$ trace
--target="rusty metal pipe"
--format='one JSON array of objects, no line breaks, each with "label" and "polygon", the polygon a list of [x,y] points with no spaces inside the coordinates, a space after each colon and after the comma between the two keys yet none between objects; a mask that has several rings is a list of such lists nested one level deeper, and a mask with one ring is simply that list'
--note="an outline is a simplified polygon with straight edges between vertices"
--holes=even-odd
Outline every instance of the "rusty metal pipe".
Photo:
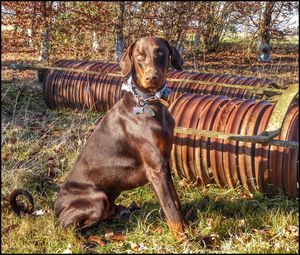
[{"label": "rusty metal pipe", "polygon": [[[270,145],[216,138],[211,138],[199,136],[195,137],[187,134],[175,133],[174,141],[170,161],[174,171],[180,176],[193,182],[206,184],[215,182],[221,187],[228,186],[233,188],[242,185],[250,194],[257,190],[274,195],[280,193],[292,197],[298,196],[298,148],[282,147]],[[192,95],[184,94],[173,102],[169,109],[177,125],[186,128],[195,128],[199,130],[223,131],[241,135],[257,135],[266,128],[275,105],[266,101],[256,101],[252,99],[230,99],[222,96]],[[299,107],[298,103],[293,103],[286,114],[281,131],[275,139],[299,142]],[[195,119],[199,120],[195,126]],[[211,99],[205,102],[207,98]]]},{"label": "rusty metal pipe", "polygon": [[[84,71],[87,73],[49,69],[46,74],[43,84],[43,94],[47,105],[51,108],[74,108],[81,109],[86,108],[101,111],[108,111],[121,97],[121,84],[127,79],[121,76],[106,76],[102,73],[106,73],[115,74],[120,73],[120,68],[118,64],[110,63],[105,63],[94,61],[84,61],[62,60],[55,63],[56,68],[67,68],[79,71]],[[276,84],[264,79],[225,74],[211,74],[186,71],[172,71],[167,74],[167,79],[172,79],[195,80],[195,83],[180,81],[169,81],[168,84],[173,91],[168,98],[168,102],[171,103],[177,98],[185,93],[198,94],[223,95],[228,97],[261,99],[263,94],[250,93],[247,89],[230,87],[216,86],[206,83],[211,82],[218,84],[229,82],[234,85],[258,86],[267,88],[276,86]],[[97,75],[97,71],[101,74]],[[92,107],[91,102],[94,102]]]}]

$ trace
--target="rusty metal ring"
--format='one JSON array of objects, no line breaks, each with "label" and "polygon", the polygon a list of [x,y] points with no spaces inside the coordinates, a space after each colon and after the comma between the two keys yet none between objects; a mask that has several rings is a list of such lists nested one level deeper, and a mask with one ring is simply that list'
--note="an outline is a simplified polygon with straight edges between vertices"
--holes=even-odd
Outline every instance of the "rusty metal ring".
[{"label": "rusty metal ring", "polygon": [[[204,184],[214,183],[214,180],[212,174],[208,169],[203,166],[203,161],[201,153],[202,150],[201,145],[203,137],[199,136],[195,140],[194,144],[195,148],[194,152],[195,164],[195,168],[200,176],[200,178]],[[199,107],[201,110],[198,115],[198,120],[195,127],[197,129],[203,130],[204,120],[206,118],[207,108],[215,97],[209,95],[206,100],[201,103]]]},{"label": "rusty metal ring", "polygon": [[[213,80],[212,78],[212,81],[218,84],[219,82],[220,84],[221,85],[221,83],[224,83],[224,81],[227,77],[228,79],[228,74],[218,74],[218,76],[217,74]],[[224,87],[223,86],[215,86],[214,90],[212,91],[212,95],[217,95],[215,96],[221,95],[225,96],[224,95],[222,92]]]},{"label": "rusty metal ring", "polygon": [[[84,100],[84,95],[88,93],[84,93],[84,87],[85,87],[87,83],[87,79],[86,78],[87,74],[85,73],[78,73],[76,84],[76,92],[77,90],[76,96],[76,100],[78,107],[79,110],[85,110],[86,104],[87,103],[85,99]],[[77,69],[84,70],[88,70],[89,66],[90,66],[91,62],[83,62],[81,66]]]},{"label": "rusty metal ring", "polygon": [[[269,185],[269,193],[275,195],[279,194],[278,193],[283,191],[282,174],[282,170],[283,156],[284,148],[271,145],[270,147],[269,166],[271,178],[270,179],[271,181]],[[298,109],[297,104],[293,104],[289,109],[287,113],[282,126],[281,131],[278,136],[274,139],[285,140],[288,127],[295,113]]]},{"label": "rusty metal ring", "polygon": [[[101,112],[105,112],[106,107],[106,103],[104,98],[104,94],[106,89],[106,87],[102,85],[107,83],[107,76],[103,75],[100,75],[99,79],[97,81],[97,88],[98,86],[97,95],[97,101],[99,105],[99,108]],[[113,64],[106,64],[98,71],[105,71]]]},{"label": "rusty metal ring", "polygon": [[[205,182],[205,184],[215,182],[214,176],[212,172],[209,168],[210,164],[208,156],[210,142],[209,142],[207,137],[199,136],[196,142],[195,156],[196,160],[196,166],[202,174],[202,177]],[[202,110],[199,115],[199,119],[197,124],[196,129],[205,130],[209,130],[209,128],[212,123],[211,124],[212,119],[212,115],[211,115],[215,109],[215,104],[220,103],[222,99],[218,97],[211,96],[210,100],[206,102],[204,106],[202,106]]]},{"label": "rusty metal ring", "polygon": [[[223,164],[223,147],[224,139],[216,138],[211,138],[210,155],[211,166],[214,172],[218,173],[218,178],[222,180],[220,181],[226,185],[230,186],[230,181],[227,180],[227,174]],[[228,119],[230,116],[233,110],[237,105],[241,103],[241,99],[236,98],[229,101],[222,107],[217,116],[213,125],[213,130],[216,131],[220,132],[224,132]]]},{"label": "rusty metal ring", "polygon": [[[70,87],[70,91],[69,96],[72,107],[73,108],[78,109],[77,96],[78,91],[77,93],[78,88],[77,83],[77,78],[79,73],[75,72],[71,72],[71,75],[69,76],[68,85]],[[82,60],[81,62],[76,62],[73,64],[71,64],[71,68],[74,69],[79,69],[79,67],[83,64]]]},{"label": "rusty metal ring", "polygon": [[[244,150],[244,154],[240,155],[243,160],[239,161],[242,165],[244,162],[244,167],[245,171],[247,184],[249,188],[250,192],[255,192],[253,191],[257,189],[256,183],[256,179],[254,165],[254,154],[255,144],[253,143],[246,143],[241,142],[239,146],[243,146]],[[268,105],[270,105],[268,102],[264,101],[259,101],[254,105],[253,109],[250,114],[249,120],[250,121],[242,123],[245,125],[245,135],[257,135],[258,124],[261,122]]]},{"label": "rusty metal ring", "polygon": [[[227,97],[221,96],[217,96],[219,97],[214,97],[214,98],[208,105],[206,109],[204,109],[202,113],[205,114],[205,118],[202,118],[204,122],[202,126],[203,131],[204,130],[212,130],[213,125],[217,116],[217,115],[222,107],[227,103],[229,99]],[[201,150],[200,149],[201,155],[203,168],[207,170],[208,176],[210,172],[211,172],[215,182],[220,186],[224,186],[226,184],[218,176],[223,174],[218,171],[220,169],[212,169],[211,164],[210,152],[211,148],[210,149],[211,143],[211,138],[209,137],[203,137],[201,140],[200,144]]]},{"label": "rusty metal ring", "polygon": [[[106,99],[107,103],[107,110],[111,109],[113,106],[113,98],[115,97],[114,90],[115,92],[114,87],[119,85],[118,84],[118,83],[120,80],[121,79],[111,76],[107,85]],[[116,65],[114,65],[112,66],[105,71],[112,73],[113,73],[116,68]],[[119,84],[120,87],[122,85],[120,84]]]},{"label": "rusty metal ring", "polygon": [[[77,100],[78,109],[81,110],[85,110],[86,108],[87,101],[85,100],[84,99],[84,95],[87,94],[85,90],[85,88],[87,85],[87,78],[86,80],[87,74],[85,73],[79,73],[77,83],[77,92],[76,94],[77,98],[76,102]],[[84,61],[80,67],[79,68],[79,69],[84,70],[88,70],[90,65],[91,65],[91,62],[87,61]]]},{"label": "rusty metal ring", "polygon": [[[169,109],[170,112],[175,121],[175,126],[178,126],[178,124],[180,121],[181,116],[183,111],[182,110],[182,105],[183,105],[187,102],[190,97],[188,94],[183,94],[183,95],[177,98],[171,105]],[[169,164],[172,170],[175,172],[176,176],[182,177],[183,175],[181,171],[177,166],[177,157],[176,153],[177,147],[178,142],[180,141],[179,134],[175,134],[173,139],[173,143],[172,148],[170,155]]]},{"label": "rusty metal ring", "polygon": [[[182,145],[182,141],[184,141],[184,134],[177,134],[176,145],[175,149],[176,161],[176,168],[180,170],[181,174],[182,173],[184,174],[182,176],[187,179],[189,179],[186,172],[184,172],[182,161],[182,150],[181,152]],[[191,98],[193,98],[193,95],[186,94],[189,95],[188,100],[184,101],[182,105],[178,110],[179,110],[178,121],[178,126],[183,126],[186,118],[186,113],[189,106],[192,102]]]},{"label": "rusty metal ring", "polygon": [[[233,93],[233,97],[243,98],[243,95],[245,91],[245,89],[241,88],[234,88]],[[247,77],[241,76],[237,76],[233,83],[234,84],[241,85],[246,78]]]},{"label": "rusty metal ring", "polygon": [[[182,156],[178,158],[178,160],[181,164],[181,168],[184,173],[186,178],[192,181],[196,181],[196,177],[194,173],[190,168],[188,162],[188,148],[192,148],[192,140],[190,135],[184,135],[184,133],[181,137],[181,144],[180,142],[181,153],[178,153]],[[186,127],[189,128],[189,125],[193,115],[194,115],[195,106],[199,100],[198,100],[200,96],[198,95],[193,94],[189,99],[187,104],[185,106],[182,121],[179,125],[182,127]]]},{"label": "rusty metal ring", "polygon": [[[230,170],[225,172],[227,173],[226,179],[231,183],[228,184],[232,187],[237,187],[237,185],[242,185],[238,160],[238,153],[239,145],[238,141],[224,140],[223,147],[223,162],[224,168]],[[244,100],[234,108],[229,118],[225,128],[225,133],[231,133],[240,134],[240,131],[242,123],[241,123],[247,110],[255,103],[253,100]]]},{"label": "rusty metal ring", "polygon": [[[191,142],[189,146],[188,145],[187,158],[186,160],[188,169],[189,169],[194,173],[195,179],[198,183],[202,183],[206,182],[203,179],[205,178],[201,172],[199,172],[196,166],[195,150],[196,146],[196,139],[198,139],[198,137],[196,136],[192,136],[192,134],[189,138]],[[198,122],[198,117],[202,110],[201,104],[202,105],[206,105],[209,100],[213,97],[206,95],[197,95],[198,99],[195,103],[191,112],[191,116],[188,125],[189,128],[196,128],[196,126]],[[207,177],[206,181],[207,183],[209,179]]]},{"label": "rusty metal ring", "polygon": [[[94,96],[95,107],[98,111],[102,112],[104,111],[103,108],[102,104],[101,91],[103,88],[104,87],[100,85],[102,84],[102,79],[106,79],[105,78],[103,75],[99,74],[95,76],[93,81],[95,89],[95,94],[94,92],[95,98]],[[101,63],[97,63],[95,68],[95,72],[96,71],[102,72],[106,64]]]},{"label": "rusty metal ring", "polygon": [[[241,180],[243,186],[249,193],[253,193],[249,185],[246,170],[246,166],[245,157],[244,157],[246,153],[251,154],[251,150],[250,148],[245,146],[245,142],[241,141],[238,144],[238,163]],[[242,121],[241,122],[241,128],[239,133],[242,135],[246,135],[246,131],[249,127],[249,120],[251,115],[255,108],[255,104],[249,107],[246,112]]]},{"label": "rusty metal ring", "polygon": [[[289,197],[294,197],[298,194],[297,183],[297,165],[298,149],[288,148],[288,147],[284,149],[283,165],[283,169],[286,171],[283,174],[283,189],[285,194]],[[287,133],[286,140],[293,141],[298,141],[299,139],[299,109],[297,106],[298,110],[294,115],[290,123]]]},{"label": "rusty metal ring", "polygon": [[[254,157],[255,165],[254,165],[256,180],[256,184],[261,192],[265,193],[269,192],[268,191],[267,183],[271,182],[270,181],[270,176],[268,166],[269,148],[270,148],[269,144],[264,144],[256,143],[255,146]],[[274,107],[274,105],[270,104],[268,108],[264,113],[264,116],[259,124],[259,125],[257,133],[259,134],[266,130],[270,117]]]},{"label": "rusty metal ring", "polygon": [[[216,82],[221,84],[224,83],[228,83],[228,79],[229,81],[232,75],[228,74],[223,74],[225,75],[220,75],[220,76],[217,80]],[[230,90],[230,88],[221,86],[220,85],[218,91],[217,95],[220,95],[227,96],[227,95]]]},{"label": "rusty metal ring", "polygon": [[[90,74],[87,78],[89,82],[90,88],[89,86],[90,91],[89,104],[89,109],[92,110],[98,110],[96,106],[96,98],[97,98],[96,94],[97,86],[97,82],[99,75],[100,74],[96,74],[94,75]],[[99,66],[103,66],[103,63],[95,62],[89,67],[90,72],[91,71],[96,72],[99,68]]]},{"label": "rusty metal ring", "polygon": [[[56,91],[56,78],[59,74],[59,71],[53,71],[53,72],[50,78],[48,87],[47,92],[49,96],[50,94],[49,100],[50,108],[53,109],[57,108],[56,99],[57,94]],[[63,67],[67,66],[68,62],[66,61],[59,64]]]},{"label": "rusty metal ring", "polygon": [[[199,184],[200,183],[207,184],[211,182],[210,177],[207,175],[205,170],[201,169],[200,162],[200,139],[198,136],[194,136],[193,139],[192,144],[192,148],[189,149],[189,157],[190,167],[194,172],[196,176],[196,178]],[[213,98],[213,96],[207,95],[199,95],[198,101],[195,106],[195,110],[193,115],[192,116],[190,124],[190,128],[197,128],[199,121],[199,117],[201,113],[206,106]]]}]

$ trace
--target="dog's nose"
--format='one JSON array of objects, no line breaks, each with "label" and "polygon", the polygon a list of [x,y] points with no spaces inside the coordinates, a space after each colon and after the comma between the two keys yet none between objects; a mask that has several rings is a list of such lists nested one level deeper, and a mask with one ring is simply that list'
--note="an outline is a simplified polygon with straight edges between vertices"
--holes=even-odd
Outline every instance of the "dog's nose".
[{"label": "dog's nose", "polygon": [[159,77],[156,75],[150,75],[152,76],[147,76],[146,79],[147,82],[155,83],[159,81]]}]

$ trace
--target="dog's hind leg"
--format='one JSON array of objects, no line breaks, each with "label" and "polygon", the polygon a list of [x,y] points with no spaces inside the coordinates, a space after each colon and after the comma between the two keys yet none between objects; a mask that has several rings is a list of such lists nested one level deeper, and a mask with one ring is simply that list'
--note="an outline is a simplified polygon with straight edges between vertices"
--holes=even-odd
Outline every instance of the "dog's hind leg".
[{"label": "dog's hind leg", "polygon": [[90,193],[81,195],[68,194],[68,193],[58,199],[55,205],[55,212],[58,217],[59,221],[66,227],[74,224],[78,226],[80,229],[84,229],[96,224],[100,220],[106,217],[108,213],[109,209],[109,200],[104,192],[94,192],[96,191]]}]

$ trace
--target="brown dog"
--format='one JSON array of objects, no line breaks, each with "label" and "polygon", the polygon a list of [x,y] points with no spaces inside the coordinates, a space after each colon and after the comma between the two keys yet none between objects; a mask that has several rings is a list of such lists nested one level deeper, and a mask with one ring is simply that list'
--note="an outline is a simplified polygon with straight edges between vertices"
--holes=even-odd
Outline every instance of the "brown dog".
[{"label": "brown dog", "polygon": [[146,37],[137,40],[130,45],[119,62],[124,75],[131,75],[129,81],[124,84],[124,90],[128,90],[114,106],[101,120],[93,133],[89,138],[74,165],[72,170],[61,187],[55,206],[55,214],[65,226],[76,223],[82,228],[90,227],[102,219],[111,218],[117,211],[117,206],[113,203],[122,191],[138,187],[150,182],[165,214],[170,228],[175,235],[184,233],[184,219],[182,215],[180,203],[172,181],[170,169],[168,164],[172,143],[174,127],[174,121],[168,110],[160,101],[166,90],[165,84],[168,67],[171,65],[181,71],[182,59],[176,49],[169,44],[165,39],[153,37]]}]

